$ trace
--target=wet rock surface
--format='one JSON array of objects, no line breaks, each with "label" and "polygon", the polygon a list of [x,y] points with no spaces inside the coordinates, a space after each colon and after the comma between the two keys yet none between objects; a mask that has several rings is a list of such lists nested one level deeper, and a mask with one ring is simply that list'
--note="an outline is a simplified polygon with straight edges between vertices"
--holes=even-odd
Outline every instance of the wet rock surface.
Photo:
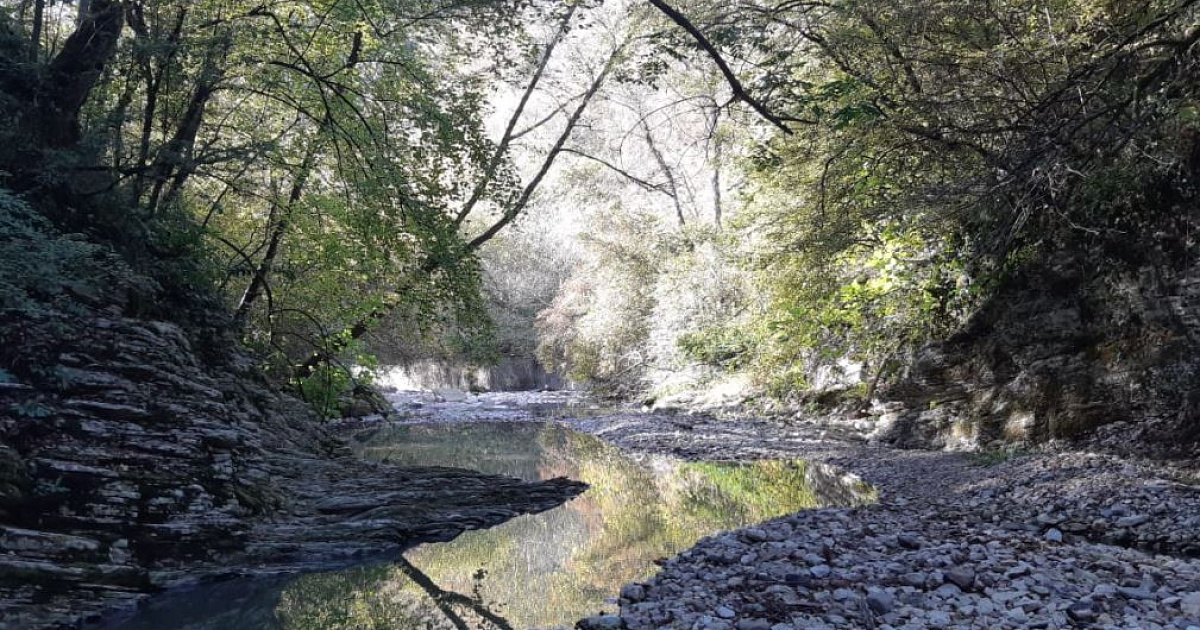
[{"label": "wet rock surface", "polygon": [[40,383],[10,378],[0,384],[0,629],[76,628],[79,622],[135,603],[164,588],[210,577],[308,570],[359,562],[422,540],[446,540],[465,530],[494,525],[518,514],[548,509],[581,491],[581,484],[560,480],[536,484],[449,468],[398,468],[359,461],[297,401],[276,393],[263,383],[253,362],[240,354],[206,359],[177,325],[112,316],[94,318],[73,344],[51,356],[57,365]]}]

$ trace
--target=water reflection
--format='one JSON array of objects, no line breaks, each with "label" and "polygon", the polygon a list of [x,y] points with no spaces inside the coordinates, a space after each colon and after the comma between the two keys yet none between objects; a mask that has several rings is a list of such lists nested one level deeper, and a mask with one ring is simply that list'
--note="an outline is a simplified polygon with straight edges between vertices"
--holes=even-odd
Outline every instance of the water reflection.
[{"label": "water reflection", "polygon": [[220,623],[227,611],[197,619],[195,606],[169,623],[171,605],[149,625],[124,625],[124,629],[165,628],[327,630],[527,630],[570,626],[580,617],[616,608],[610,601],[622,584],[652,575],[656,559],[671,556],[693,545],[700,537],[811,507],[857,503],[868,499],[868,488],[822,467],[799,462],[687,463],[665,458],[633,456],[591,437],[551,424],[500,424],[410,425],[376,430],[360,438],[362,455],[399,464],[457,466],[532,480],[564,476],[586,481],[591,487],[585,494],[558,508],[539,514],[520,517],[492,529],[464,534],[452,542],[418,546],[397,561],[331,573],[301,576],[285,584],[265,586],[266,594],[246,599],[272,611],[268,615],[239,611],[237,626]]}]

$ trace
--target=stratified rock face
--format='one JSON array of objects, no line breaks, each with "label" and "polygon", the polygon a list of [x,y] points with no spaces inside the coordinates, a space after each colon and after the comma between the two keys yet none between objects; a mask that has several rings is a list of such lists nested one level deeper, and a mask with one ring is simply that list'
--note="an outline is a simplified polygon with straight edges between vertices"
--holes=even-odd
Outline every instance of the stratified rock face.
[{"label": "stratified rock face", "polygon": [[[271,507],[270,472],[263,454],[265,442],[289,440],[303,422],[290,423],[276,411],[285,402],[253,378],[245,378],[246,365],[230,364],[224,377],[214,378],[196,359],[186,335],[175,325],[115,317],[97,318],[48,371],[53,371],[53,386],[9,382],[0,388],[0,426],[11,480],[6,484],[0,516],[0,578],[4,585],[3,598],[30,605],[49,588],[76,589],[122,587],[134,592],[149,587],[148,568],[167,562],[212,560],[241,548],[245,542],[246,519]],[[298,420],[310,419],[292,406]]]},{"label": "stratified rock face", "polygon": [[533,484],[452,469],[401,469],[357,461],[342,444],[323,431],[304,405],[269,389],[246,356],[228,352],[216,363],[202,363],[187,336],[175,325],[114,316],[88,317],[78,336],[49,356],[56,362],[43,377],[6,374],[0,390],[0,630],[66,627],[171,584],[213,573],[303,569],[355,561],[420,539],[448,539],[467,529],[493,525],[519,513],[548,509],[581,490],[579,485],[567,481]]},{"label": "stratified rock face", "polygon": [[968,449],[1003,442],[1091,438],[1168,447],[1200,438],[1200,278],[1200,267],[1168,278],[1146,270],[1139,275],[1086,281],[1063,268],[1046,272],[995,298],[963,332],[948,341],[927,347],[918,357],[909,379],[889,392],[895,403],[884,416],[884,440],[900,446],[959,448]]}]

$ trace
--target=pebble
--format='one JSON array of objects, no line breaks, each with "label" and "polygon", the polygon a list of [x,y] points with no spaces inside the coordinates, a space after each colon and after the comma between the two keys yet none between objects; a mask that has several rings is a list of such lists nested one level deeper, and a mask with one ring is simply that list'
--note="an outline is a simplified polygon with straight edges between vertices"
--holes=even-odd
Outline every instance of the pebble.
[{"label": "pebble", "polygon": [[969,591],[973,587],[975,580],[975,572],[969,568],[963,567],[956,567],[948,572],[945,577],[948,582],[953,584],[963,591]]},{"label": "pebble", "polygon": [[868,607],[878,615],[884,615],[892,611],[895,605],[895,600],[891,593],[877,588],[874,588],[869,590],[866,600]]},{"label": "pebble", "polygon": [[1071,605],[1067,610],[1067,614],[1070,619],[1082,623],[1090,623],[1096,621],[1100,614],[1094,609],[1091,603],[1087,602],[1078,602]]},{"label": "pebble", "polygon": [[1183,613],[1188,616],[1200,618],[1200,592],[1194,592],[1183,596],[1180,602],[1180,607]]},{"label": "pebble", "polygon": [[935,628],[948,628],[952,622],[949,613],[942,611],[934,611],[928,614],[928,621],[929,625]]},{"label": "pebble", "polygon": [[620,592],[620,597],[627,600],[634,602],[642,601],[646,596],[645,588],[639,584],[628,584],[623,587]]},{"label": "pebble", "polygon": [[583,619],[576,626],[581,630],[620,630],[626,626],[621,617],[616,615],[598,615]]},{"label": "pebble", "polygon": [[743,531],[742,534],[748,542],[763,542],[769,539],[768,535],[764,530],[757,528],[750,528]]}]

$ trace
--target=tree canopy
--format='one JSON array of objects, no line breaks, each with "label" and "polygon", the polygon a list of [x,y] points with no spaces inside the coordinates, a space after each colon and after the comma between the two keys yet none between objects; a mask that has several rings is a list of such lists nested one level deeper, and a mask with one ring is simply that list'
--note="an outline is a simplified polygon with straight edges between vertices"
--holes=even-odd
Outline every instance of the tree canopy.
[{"label": "tree canopy", "polygon": [[[750,370],[784,390],[805,386],[817,365],[852,360],[882,378],[898,356],[959,326],[1003,284],[1037,266],[1087,259],[1093,273],[1149,265],[1165,269],[1194,263],[1195,186],[1198,166],[1197,3],[1193,0],[1058,0],[772,1],[324,0],[7,0],[0,4],[0,93],[10,114],[0,127],[0,183],[17,199],[33,203],[58,230],[106,243],[157,284],[150,309],[197,298],[223,303],[227,327],[269,357],[267,369],[318,392],[348,384],[347,365],[362,362],[373,331],[389,328],[483,362],[494,353],[496,315],[549,365],[626,392],[643,391],[680,370]],[[572,246],[541,244],[525,230],[505,239],[533,211],[547,232],[573,223]],[[564,266],[527,292],[514,291],[532,250]],[[497,305],[518,292],[537,304]]]}]

